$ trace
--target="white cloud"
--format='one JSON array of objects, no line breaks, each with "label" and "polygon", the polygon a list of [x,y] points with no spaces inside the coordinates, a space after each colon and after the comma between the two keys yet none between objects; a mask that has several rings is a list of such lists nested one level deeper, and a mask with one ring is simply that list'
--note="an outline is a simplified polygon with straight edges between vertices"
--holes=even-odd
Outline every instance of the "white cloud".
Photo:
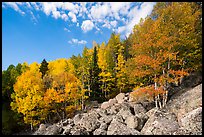
[{"label": "white cloud", "polygon": [[12,8],[16,11],[20,13],[22,15],[26,15],[24,14],[26,13],[21,10],[20,9],[17,4],[22,5],[22,3],[16,2],[4,2],[4,4]]},{"label": "white cloud", "polygon": [[75,14],[71,12],[70,13],[69,11],[68,16],[72,18],[72,22],[77,22],[77,19]]},{"label": "white cloud", "polygon": [[57,7],[53,7],[55,6],[51,4],[46,2],[42,2],[41,5],[42,3],[43,10],[46,15],[50,15],[51,12],[57,9],[55,8]]},{"label": "white cloud", "polygon": [[77,14],[78,12],[79,7],[78,6],[77,4],[74,5],[73,3],[69,2],[64,2],[61,7],[63,10],[67,10],[72,12],[73,13]]},{"label": "white cloud", "polygon": [[[47,16],[51,15],[50,16],[56,19],[61,19],[66,21],[70,18],[71,21],[75,23],[78,28],[81,25],[82,32],[87,32],[95,28],[97,33],[99,30],[102,34],[102,28],[107,28],[113,31],[117,30],[116,31],[123,34],[128,35],[130,34],[132,30],[134,25],[139,23],[140,18],[144,18],[152,12],[153,6],[156,2],[150,3],[152,2],[142,2],[139,8],[138,3],[130,2],[99,2],[95,3],[91,2],[4,2],[1,6],[6,8],[7,6],[12,8],[23,15],[25,14],[20,8],[23,6],[30,9],[39,11],[43,11]],[[34,15],[35,14],[31,13],[31,17],[34,22],[38,22]],[[69,23],[68,26],[73,26],[73,23]]]},{"label": "white cloud", "polygon": [[85,20],[84,22],[83,20],[81,27],[84,32],[87,32],[93,29],[94,25],[92,21],[90,20]]},{"label": "white cloud", "polygon": [[130,9],[130,4],[132,3],[128,2],[111,2],[108,4],[110,4],[112,15],[113,16],[117,19],[119,20],[120,19],[119,14],[120,12],[122,15],[126,15],[128,12],[129,7]]},{"label": "white cloud", "polygon": [[61,18],[65,21],[69,20],[68,19],[68,17],[64,12],[61,16]]},{"label": "white cloud", "polygon": [[95,5],[97,6],[93,6],[91,9],[91,15],[94,19],[98,20],[96,19],[101,19],[105,18],[109,13],[110,15],[110,8],[108,4],[101,5],[97,4]]},{"label": "white cloud", "polygon": [[64,27],[64,31],[71,32],[69,29],[65,28]]},{"label": "white cloud", "polygon": [[30,11],[31,17],[31,19],[34,23],[35,25],[38,21],[37,18],[35,16],[32,11]]},{"label": "white cloud", "polygon": [[115,19],[114,21],[104,20],[104,25],[103,23],[102,27],[105,27],[109,29],[114,28],[117,26],[117,21]]},{"label": "white cloud", "polygon": [[56,11],[52,11],[52,13],[54,18],[57,19],[60,17],[61,17],[61,15],[59,11],[55,10]]},{"label": "white cloud", "polygon": [[60,16],[60,12],[56,10],[58,9],[56,8],[61,8],[63,4],[62,2],[42,2],[40,3],[42,6],[43,10],[46,15],[50,15],[51,11],[52,13],[54,18],[59,18]]},{"label": "white cloud", "polygon": [[122,33],[124,30],[125,32],[126,26],[120,26],[122,27],[118,27],[117,31],[119,32],[117,33]]},{"label": "white cloud", "polygon": [[40,10],[40,6],[36,4],[38,3],[34,2],[30,2],[30,4],[34,6],[34,7],[37,11]]},{"label": "white cloud", "polygon": [[85,18],[85,14],[88,14],[88,11],[86,7],[87,3],[88,2],[79,2],[80,5],[79,12],[78,16],[81,17],[82,15],[82,18]]},{"label": "white cloud", "polygon": [[136,6],[133,8],[131,10],[128,15],[129,19],[129,21],[126,25],[118,27],[117,31],[119,32],[117,33],[122,33],[124,32],[126,36],[130,36],[129,35],[132,31],[133,28],[135,24],[138,24],[141,18],[145,18],[146,16],[150,14],[153,9],[153,7],[155,4],[155,2],[146,2],[142,3],[140,8],[137,6]]},{"label": "white cloud", "polygon": [[117,25],[117,21],[111,21],[110,24],[114,27],[118,26]]},{"label": "white cloud", "polygon": [[74,38],[71,40],[67,42],[70,44],[80,44],[78,45],[82,44],[86,44],[87,42],[88,41],[75,39]]},{"label": "white cloud", "polygon": [[26,6],[29,8],[31,8],[31,6],[29,2],[26,2]]}]

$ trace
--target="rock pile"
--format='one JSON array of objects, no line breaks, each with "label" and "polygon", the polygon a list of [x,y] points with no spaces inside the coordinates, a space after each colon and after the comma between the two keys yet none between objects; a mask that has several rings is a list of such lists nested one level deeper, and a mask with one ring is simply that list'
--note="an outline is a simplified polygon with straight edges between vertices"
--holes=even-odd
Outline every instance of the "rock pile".
[{"label": "rock pile", "polygon": [[[34,132],[34,135],[158,135],[169,135],[192,134],[202,134],[202,106],[191,106],[192,109],[187,109],[190,111],[183,111],[178,120],[178,111],[173,111],[171,104],[175,106],[179,105],[179,101],[181,103],[191,101],[192,99],[191,97],[187,97],[181,101],[178,97],[168,103],[166,108],[158,110],[150,103],[137,103],[131,102],[131,99],[129,97],[129,93],[120,93],[114,98],[108,101],[101,104],[99,108],[95,108],[88,112],[75,115],[72,119],[67,119],[61,122],[51,125],[41,124],[38,130]],[[202,93],[201,84],[196,87],[199,90],[194,90],[194,94],[198,94]],[[202,95],[196,97],[201,99],[197,99],[198,101],[202,101]],[[185,94],[189,92],[188,96],[193,91],[189,90]],[[179,95],[182,96],[183,94]]]}]

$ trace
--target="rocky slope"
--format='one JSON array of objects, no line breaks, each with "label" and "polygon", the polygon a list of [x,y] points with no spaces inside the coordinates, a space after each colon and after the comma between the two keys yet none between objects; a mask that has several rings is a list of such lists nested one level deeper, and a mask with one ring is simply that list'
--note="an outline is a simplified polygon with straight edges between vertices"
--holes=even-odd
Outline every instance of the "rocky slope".
[{"label": "rocky slope", "polygon": [[154,104],[144,103],[136,103],[132,102],[129,98],[129,93],[120,93],[114,98],[108,101],[101,104],[99,108],[95,108],[88,112],[75,115],[73,119],[67,119],[61,122],[51,125],[41,124],[38,130],[33,133],[33,135],[92,135],[192,135],[201,135],[202,133],[202,84],[201,84],[191,89],[176,95],[172,96],[166,107],[160,110],[156,110]]}]

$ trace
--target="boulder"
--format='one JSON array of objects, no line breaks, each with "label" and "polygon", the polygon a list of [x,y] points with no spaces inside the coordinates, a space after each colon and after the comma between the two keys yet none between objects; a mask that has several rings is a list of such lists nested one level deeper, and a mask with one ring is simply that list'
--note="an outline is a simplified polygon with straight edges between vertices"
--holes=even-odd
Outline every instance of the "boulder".
[{"label": "boulder", "polygon": [[78,114],[74,116],[73,121],[73,122],[76,126],[80,121],[83,115],[82,114]]},{"label": "boulder", "polygon": [[107,130],[108,126],[106,123],[101,123],[100,127],[98,128],[105,130]]},{"label": "boulder", "polygon": [[135,99],[131,96],[129,96],[129,98],[128,102],[133,102],[134,100]]},{"label": "boulder", "polygon": [[148,119],[149,117],[145,114],[140,113],[139,115],[136,115],[138,122],[138,126],[135,128],[139,131],[141,131],[144,125]]},{"label": "boulder", "polygon": [[133,129],[138,127],[139,121],[138,123],[138,118],[137,117],[132,115],[132,116],[127,117],[125,121],[125,122],[127,125],[127,127],[132,128],[133,128]]},{"label": "boulder", "polygon": [[109,106],[110,108],[110,106],[109,102],[103,102],[101,105],[102,110],[103,109],[107,109]]},{"label": "boulder", "polygon": [[99,109],[99,108],[94,111],[100,115],[98,116],[102,116],[100,117],[105,116],[107,115],[107,110],[105,109]]},{"label": "boulder", "polygon": [[127,102],[129,99],[129,97],[125,97],[124,100],[125,101]]},{"label": "boulder", "polygon": [[109,126],[107,131],[107,135],[140,135],[140,132],[132,128],[127,127],[125,124],[118,121],[112,121]]},{"label": "boulder", "polygon": [[101,117],[100,116],[99,121],[100,123],[104,123],[108,124],[112,121],[113,117],[112,115],[105,115]]},{"label": "boulder", "polygon": [[119,104],[124,102],[125,94],[123,93],[118,94],[116,97],[115,97],[117,101]]},{"label": "boulder", "polygon": [[131,92],[127,92],[126,94],[125,92],[125,97],[129,97],[130,93]]},{"label": "boulder", "polygon": [[146,113],[147,116],[150,117],[157,111],[156,107],[152,109],[147,112]]},{"label": "boulder", "polygon": [[112,122],[111,120],[112,124],[114,122],[124,123],[123,117],[120,115],[113,115],[112,118]]},{"label": "boulder", "polygon": [[129,128],[134,128],[138,130],[138,131],[142,131],[141,130],[143,127],[148,118],[149,117],[145,114],[141,113],[137,115],[132,115],[127,117],[125,121],[125,122]]},{"label": "boulder", "polygon": [[155,102],[153,101],[154,102],[145,101],[140,103],[142,104],[143,108],[144,107],[146,111],[148,111],[155,107]]},{"label": "boulder", "polygon": [[184,116],[181,120],[181,127],[190,132],[193,134],[202,134],[202,107],[198,107],[200,108],[195,109],[192,111],[184,115]]},{"label": "boulder", "polygon": [[107,110],[107,114],[112,115],[117,114],[119,110],[119,106],[112,106],[106,109]]},{"label": "boulder", "polygon": [[40,124],[40,125],[37,131],[36,132],[35,131],[33,135],[40,135],[45,134],[47,126],[44,124]]},{"label": "boulder", "polygon": [[132,107],[134,107],[134,111],[135,115],[142,113],[142,114],[146,113],[146,109],[140,104],[136,104]]},{"label": "boulder", "polygon": [[89,131],[88,133],[85,128],[81,127],[78,125],[77,125],[73,127],[70,132],[71,135],[89,135]]},{"label": "boulder", "polygon": [[67,119],[63,121],[62,120],[62,125],[65,126],[69,125],[73,126],[74,124],[74,123],[73,119],[69,118]]},{"label": "boulder", "polygon": [[128,117],[134,115],[131,113],[130,106],[122,106],[120,110],[116,115],[121,115],[122,116],[124,120]]},{"label": "boulder", "polygon": [[84,115],[80,121],[79,124],[80,126],[85,128],[88,132],[91,132],[98,128],[100,125],[100,123],[98,119],[100,117],[99,114],[94,111],[89,113],[87,114],[89,115]]},{"label": "boulder", "polygon": [[155,112],[147,121],[141,131],[142,134],[147,135],[170,135],[177,130],[178,130],[179,126],[178,122],[177,121],[176,115],[174,113],[159,111],[159,110]]},{"label": "boulder", "polygon": [[114,97],[113,99],[109,99],[109,101],[108,102],[110,106],[112,106],[117,103],[117,101]]},{"label": "boulder", "polygon": [[97,129],[93,132],[93,135],[107,135],[107,131],[103,129],[99,129],[101,128]]},{"label": "boulder", "polygon": [[64,130],[60,127],[59,127],[55,124],[53,125],[52,125],[48,127],[47,127],[46,131],[44,135],[57,135],[62,134],[60,133]]},{"label": "boulder", "polygon": [[166,108],[167,109],[172,112],[174,112],[177,116],[178,117],[178,121],[182,118],[184,114],[189,112],[201,106],[202,106],[202,84],[199,85],[191,89],[186,89],[184,88],[179,91],[174,95],[173,95],[167,103]]},{"label": "boulder", "polygon": [[[193,134],[187,130],[181,127],[179,129],[173,133],[173,135],[196,135],[194,134]],[[202,135],[202,134],[203,133],[199,134]]]},{"label": "boulder", "polygon": [[72,127],[73,126],[69,125],[65,127],[63,127],[64,130],[62,134],[65,135],[69,135],[71,131]]}]

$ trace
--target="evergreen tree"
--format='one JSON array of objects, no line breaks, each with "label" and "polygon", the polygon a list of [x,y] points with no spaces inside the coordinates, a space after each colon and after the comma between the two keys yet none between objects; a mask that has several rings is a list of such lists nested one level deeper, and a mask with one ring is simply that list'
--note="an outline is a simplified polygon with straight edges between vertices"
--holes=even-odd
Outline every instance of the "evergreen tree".
[{"label": "evergreen tree", "polygon": [[48,70],[48,64],[46,60],[44,58],[42,62],[41,61],[40,71],[42,74],[42,79]]},{"label": "evergreen tree", "polygon": [[99,90],[99,76],[98,78],[100,71],[97,61],[98,62],[97,48],[98,47],[94,46],[94,49],[92,61],[91,77],[91,90],[93,91],[92,94],[93,98],[95,99],[95,98],[100,96],[101,98],[101,94]]}]

